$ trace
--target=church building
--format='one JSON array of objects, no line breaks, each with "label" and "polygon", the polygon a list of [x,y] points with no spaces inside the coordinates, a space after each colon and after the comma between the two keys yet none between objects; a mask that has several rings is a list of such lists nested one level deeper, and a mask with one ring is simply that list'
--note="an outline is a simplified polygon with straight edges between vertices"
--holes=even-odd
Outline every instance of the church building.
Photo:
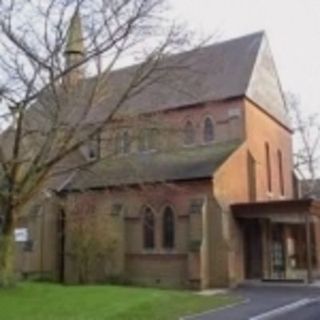
[{"label": "church building", "polygon": [[[295,191],[292,140],[288,111],[267,37],[262,31],[167,57],[161,62],[168,67],[167,74],[151,83],[124,103],[119,110],[118,115],[95,140],[82,147],[72,159],[81,163],[95,159],[89,167],[76,169],[61,183],[52,187],[60,205],[48,204],[45,210],[53,214],[38,218],[28,225],[31,247],[19,244],[17,262],[18,270],[26,275],[40,272],[58,281],[74,283],[79,281],[76,270],[76,263],[72,257],[67,216],[76,209],[108,215],[117,234],[116,248],[113,253],[112,267],[99,261],[91,271],[92,281],[106,281],[111,276],[129,283],[180,288],[205,288],[234,286],[248,279],[311,281],[320,271],[320,242],[319,205],[313,199],[297,199]],[[89,116],[98,120],[123,88],[123,81],[131,77],[137,66],[130,66],[112,72],[108,80],[111,94],[97,105]],[[67,63],[72,63],[85,54],[84,44],[71,39],[81,39],[81,22],[79,16],[74,16],[69,33],[69,42],[65,52]],[[79,70],[75,70],[71,82],[89,82]],[[186,68],[169,68],[176,63]]]}]

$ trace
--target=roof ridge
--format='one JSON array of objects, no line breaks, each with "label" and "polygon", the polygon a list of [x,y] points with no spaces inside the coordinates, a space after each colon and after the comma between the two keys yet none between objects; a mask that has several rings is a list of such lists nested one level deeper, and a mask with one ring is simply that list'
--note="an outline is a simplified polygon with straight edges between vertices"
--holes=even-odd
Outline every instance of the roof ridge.
[{"label": "roof ridge", "polygon": [[[252,38],[260,36],[261,37],[260,42],[262,38],[266,36],[266,32],[264,30],[260,30],[260,31],[253,32],[251,33],[245,34],[239,37],[235,36],[231,38],[215,42],[207,45],[195,47],[196,48],[191,48],[187,50],[171,54],[166,55],[163,59],[174,58],[187,54],[185,55],[190,54],[197,53],[197,51],[206,50],[212,49],[212,48],[221,46],[229,44],[233,42],[240,42],[246,39]],[[125,66],[113,69],[110,73],[124,72],[129,70],[137,66],[141,65],[141,61],[140,63],[135,63]],[[96,76],[96,75],[84,79],[87,80],[93,80]],[[108,70],[106,70],[101,73],[103,74]]]}]

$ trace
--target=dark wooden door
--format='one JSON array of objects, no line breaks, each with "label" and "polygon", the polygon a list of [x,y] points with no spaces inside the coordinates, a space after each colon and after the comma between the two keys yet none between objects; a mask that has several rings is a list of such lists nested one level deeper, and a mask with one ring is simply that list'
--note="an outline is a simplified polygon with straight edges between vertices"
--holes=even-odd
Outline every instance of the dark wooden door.
[{"label": "dark wooden door", "polygon": [[262,278],[262,238],[261,227],[260,223],[258,219],[251,219],[244,222],[244,242],[245,274],[247,279],[258,279]]}]

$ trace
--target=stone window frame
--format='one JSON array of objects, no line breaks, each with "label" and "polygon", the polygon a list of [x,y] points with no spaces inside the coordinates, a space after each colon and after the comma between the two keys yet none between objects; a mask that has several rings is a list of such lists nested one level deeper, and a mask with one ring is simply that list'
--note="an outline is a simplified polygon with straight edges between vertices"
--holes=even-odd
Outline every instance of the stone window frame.
[{"label": "stone window frame", "polygon": [[[202,123],[202,143],[205,145],[213,143],[216,141],[216,123],[214,120],[214,119],[211,114],[207,114],[203,116]],[[207,136],[206,128],[206,124],[209,120],[212,126],[212,138],[208,139],[207,140],[206,134]]]},{"label": "stone window frame", "polygon": [[156,147],[156,139],[159,134],[158,129],[153,127],[149,127],[151,128],[142,128],[138,134],[138,138],[137,149],[138,153],[148,153],[155,152],[157,148]]},{"label": "stone window frame", "polygon": [[189,205],[189,213],[190,215],[195,214],[201,214],[202,212],[202,208],[204,203],[204,199],[202,198],[194,198],[190,200]]},{"label": "stone window frame", "polygon": [[131,133],[129,129],[123,129],[116,132],[116,133],[114,137],[115,150],[115,154],[118,155],[127,155],[131,153],[132,149]]},{"label": "stone window frame", "polygon": [[101,137],[100,133],[98,133],[88,140],[87,147],[87,155],[88,159],[93,160],[98,159],[100,158],[101,146]]},{"label": "stone window frame", "polygon": [[[165,250],[173,250],[176,248],[177,220],[176,216],[177,217],[175,208],[170,204],[166,204],[162,207],[161,214],[161,237],[162,248]],[[166,245],[166,234],[165,234],[167,230],[165,230],[166,225],[164,220],[166,211],[168,209],[169,209],[172,215],[173,220],[172,221],[172,235],[172,245]]]},{"label": "stone window frame", "polygon": [[[149,251],[153,251],[157,248],[156,241],[156,226],[157,224],[155,210],[149,205],[144,205],[142,208],[141,214],[142,228],[142,246],[143,250]],[[147,210],[151,210],[148,212],[152,214],[152,226],[148,226],[146,223],[146,216]],[[152,235],[148,234],[147,233],[148,229],[145,228],[147,227],[152,228],[151,231]],[[151,241],[150,242],[150,243],[147,242]],[[147,238],[150,237],[149,239]]]}]

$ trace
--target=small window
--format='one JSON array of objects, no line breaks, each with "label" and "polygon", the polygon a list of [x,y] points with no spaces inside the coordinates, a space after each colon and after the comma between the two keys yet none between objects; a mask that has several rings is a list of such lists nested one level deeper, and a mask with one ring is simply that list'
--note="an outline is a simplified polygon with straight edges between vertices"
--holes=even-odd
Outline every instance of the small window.
[{"label": "small window", "polygon": [[143,244],[145,249],[153,249],[155,246],[155,221],[153,211],[148,207],[144,209],[143,216]]},{"label": "small window", "polygon": [[214,127],[213,122],[210,117],[206,117],[204,121],[203,135],[203,139],[205,143],[208,143],[213,141],[214,139]]},{"label": "small window", "polygon": [[130,139],[128,131],[124,131],[122,135],[121,148],[122,153],[126,154],[130,152]]},{"label": "small window", "polygon": [[201,199],[194,199],[190,201],[190,206],[189,213],[192,214],[201,214],[203,204],[203,200]]},{"label": "small window", "polygon": [[87,145],[88,158],[91,159],[96,159],[100,157],[100,136],[101,135],[97,134],[96,135],[92,137],[89,141]]},{"label": "small window", "polygon": [[156,144],[157,130],[154,128],[148,128],[142,130],[139,136],[138,147],[138,151],[140,152],[151,151],[156,149]]},{"label": "small window", "polygon": [[131,143],[129,133],[126,129],[125,131],[117,133],[115,137],[115,153],[118,154],[126,154],[130,153]]},{"label": "small window", "polygon": [[195,140],[195,130],[193,125],[191,121],[189,120],[185,123],[184,132],[184,144],[186,145],[190,145],[194,144]]},{"label": "small window", "polygon": [[87,144],[87,154],[89,159],[96,159],[100,157],[100,136],[101,135],[97,134],[90,138]]},{"label": "small window", "polygon": [[163,247],[167,249],[171,249],[174,248],[175,232],[175,228],[174,213],[170,207],[166,207],[163,214]]}]

